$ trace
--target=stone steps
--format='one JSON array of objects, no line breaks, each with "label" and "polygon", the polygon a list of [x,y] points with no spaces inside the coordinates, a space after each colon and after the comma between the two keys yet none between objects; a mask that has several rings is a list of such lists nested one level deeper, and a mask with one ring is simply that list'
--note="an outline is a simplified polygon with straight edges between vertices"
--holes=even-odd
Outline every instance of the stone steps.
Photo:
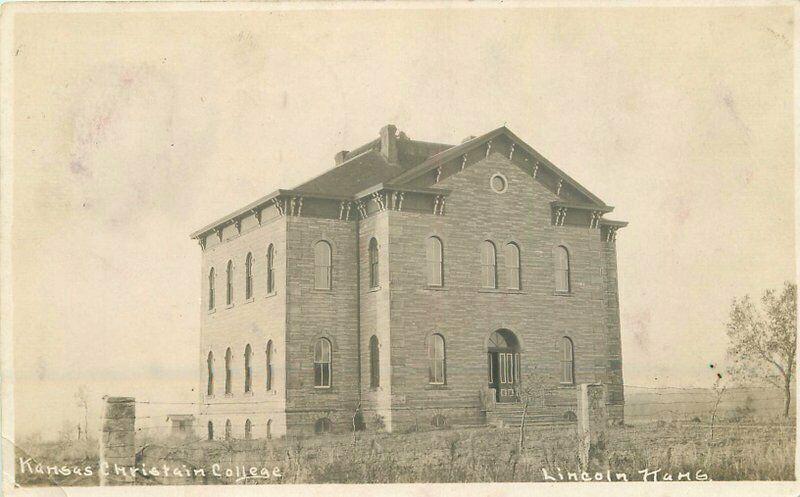
[{"label": "stone steps", "polygon": [[[523,408],[520,404],[497,404],[492,410],[487,412],[487,423],[504,427],[518,427],[522,424]],[[529,410],[525,416],[525,420],[526,426],[557,426],[561,427],[573,425],[575,423],[564,419],[563,415],[555,414],[533,410]]]}]

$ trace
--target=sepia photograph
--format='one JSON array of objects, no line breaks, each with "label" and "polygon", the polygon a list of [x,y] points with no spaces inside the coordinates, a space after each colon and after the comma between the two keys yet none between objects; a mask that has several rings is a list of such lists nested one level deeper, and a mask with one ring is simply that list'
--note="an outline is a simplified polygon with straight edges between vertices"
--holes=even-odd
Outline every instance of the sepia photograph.
[{"label": "sepia photograph", "polygon": [[159,492],[237,495],[263,484],[281,495],[431,495],[523,495],[550,491],[573,495],[640,495],[652,486],[661,495],[796,495],[797,217],[796,182],[797,6],[791,3],[635,4],[501,2],[278,2],[6,3],[1,6],[0,297],[3,491],[10,495],[80,495],[94,487],[111,496]]}]

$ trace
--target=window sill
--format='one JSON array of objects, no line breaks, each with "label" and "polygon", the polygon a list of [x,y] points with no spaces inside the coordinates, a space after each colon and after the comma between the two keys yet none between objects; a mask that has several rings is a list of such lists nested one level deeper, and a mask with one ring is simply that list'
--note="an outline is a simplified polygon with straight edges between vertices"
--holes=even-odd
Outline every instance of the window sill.
[{"label": "window sill", "polygon": [[229,304],[227,304],[225,308],[228,309],[230,309],[234,307],[236,305],[233,303]]},{"label": "window sill", "polygon": [[446,384],[430,384],[430,383],[426,385],[424,389],[427,390],[448,390],[450,389],[448,385]]},{"label": "window sill", "polygon": [[253,297],[246,299],[243,303],[245,304],[254,302],[254,297]]},{"label": "window sill", "polygon": [[215,308],[209,309],[207,310],[207,314],[212,314],[216,313],[216,306]]},{"label": "window sill", "polygon": [[555,291],[554,294],[554,296],[565,297],[572,297],[575,295],[571,292],[565,292]]},{"label": "window sill", "polygon": [[383,288],[380,286],[376,286],[378,287],[370,287],[367,293],[371,293],[380,291]]},{"label": "window sill", "polygon": [[253,391],[251,389],[250,391],[246,391],[244,392],[244,396],[249,397],[253,397],[254,395]]},{"label": "window sill", "polygon": [[318,386],[314,386],[313,388],[315,392],[326,393],[335,393],[335,391],[332,387]]},{"label": "window sill", "polygon": [[519,289],[509,289],[493,288],[495,289],[489,288],[479,288],[478,291],[479,293],[510,294],[523,294],[526,293]]},{"label": "window sill", "polygon": [[212,400],[216,397],[212,394],[206,394],[205,397],[205,399],[210,400]]},{"label": "window sill", "polygon": [[559,384],[558,388],[561,389],[571,390],[576,388],[576,385],[573,383],[565,383],[563,382]]},{"label": "window sill", "polygon": [[435,285],[426,285],[422,288],[426,290],[439,291],[448,291],[448,288],[442,285],[443,286]]},{"label": "window sill", "polygon": [[225,396],[223,397],[228,398],[232,398],[234,397],[233,393],[227,393],[223,395]]},{"label": "window sill", "polygon": [[269,293],[265,296],[265,298],[269,298],[273,297],[277,295],[277,293],[278,292],[274,291]]},{"label": "window sill", "polygon": [[315,288],[311,290],[311,293],[324,294],[332,294],[334,293],[332,289],[321,289]]}]

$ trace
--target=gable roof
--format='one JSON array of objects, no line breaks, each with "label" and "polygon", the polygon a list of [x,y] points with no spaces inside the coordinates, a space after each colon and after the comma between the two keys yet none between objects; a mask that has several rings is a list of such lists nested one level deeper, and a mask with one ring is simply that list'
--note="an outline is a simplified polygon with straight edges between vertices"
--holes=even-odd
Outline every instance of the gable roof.
[{"label": "gable roof", "polygon": [[607,206],[602,200],[580,184],[522,140],[504,125],[481,136],[473,138],[459,145],[450,148],[432,156],[422,163],[395,177],[388,183],[392,186],[400,186],[409,182],[428,172],[432,171],[444,163],[454,159],[476,148],[483,146],[491,140],[501,135],[505,135],[516,145],[520,147],[589,199],[598,206]]},{"label": "gable roof", "polygon": [[[290,190],[277,190],[192,233],[191,238],[197,238],[212,230],[272,201],[283,195],[303,195],[342,200],[356,199],[378,188],[398,188],[409,189],[409,183],[423,175],[471,151],[484,146],[490,141],[502,135],[530,156],[537,163],[550,171],[590,201],[583,207],[596,206],[607,212],[613,209],[522,140],[504,125],[478,137],[472,138],[458,145],[452,145],[412,140],[403,133],[390,135],[397,148],[395,161],[390,162],[381,150],[383,138],[371,141],[352,151],[339,152],[343,162]],[[444,192],[415,186],[413,190],[434,193]],[[388,125],[393,131],[395,126]]]}]

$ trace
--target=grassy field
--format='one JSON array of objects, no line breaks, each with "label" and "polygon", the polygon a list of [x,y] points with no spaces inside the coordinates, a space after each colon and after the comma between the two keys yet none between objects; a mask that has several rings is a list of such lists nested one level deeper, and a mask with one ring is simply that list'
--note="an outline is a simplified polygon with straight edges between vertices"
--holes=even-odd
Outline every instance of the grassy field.
[{"label": "grassy field", "polygon": [[[188,477],[178,475],[137,477],[137,484],[236,483],[378,483],[544,481],[545,475],[566,481],[588,477],[614,481],[641,481],[645,476],[640,471],[649,471],[647,480],[681,479],[744,480],[790,480],[794,478],[794,424],[745,421],[716,423],[713,436],[707,422],[661,422],[608,428],[593,448],[586,475],[582,475],[578,454],[578,435],[574,428],[530,427],[526,432],[526,447],[520,451],[518,447],[519,429],[489,427],[444,429],[402,434],[358,432],[354,442],[352,434],[274,440],[218,441],[143,438],[136,441],[140,451],[137,462],[147,467],[166,465],[190,472],[201,469],[206,473]],[[97,464],[96,444],[88,442],[40,443],[17,451],[17,482],[22,485],[97,485],[97,475],[60,475],[20,474],[19,457],[26,457],[52,465],[84,466]],[[252,468],[269,470],[269,478],[240,479],[233,468]],[[221,476],[212,475],[215,463]],[[233,472],[231,476],[224,475],[227,468]],[[272,472],[277,466],[280,478]]]}]

